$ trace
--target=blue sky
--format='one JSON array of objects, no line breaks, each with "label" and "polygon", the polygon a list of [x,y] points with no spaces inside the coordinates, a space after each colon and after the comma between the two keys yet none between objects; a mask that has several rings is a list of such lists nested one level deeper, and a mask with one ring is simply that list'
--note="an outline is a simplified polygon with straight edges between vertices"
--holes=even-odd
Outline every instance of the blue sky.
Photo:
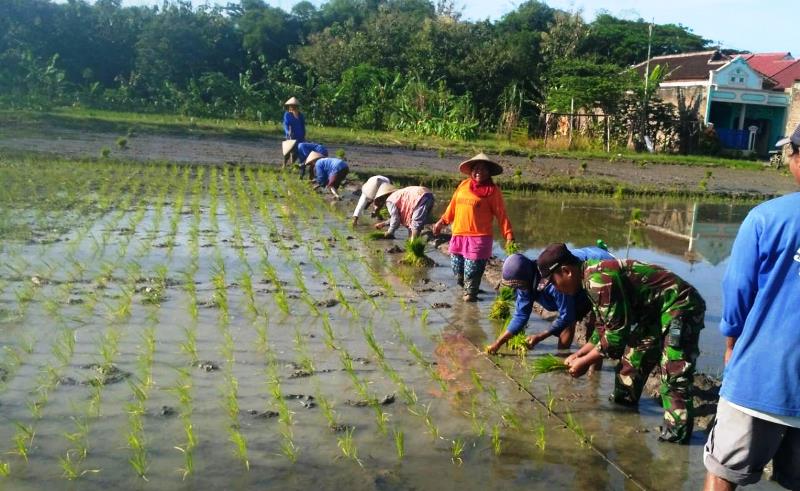
[{"label": "blue sky", "polygon": [[[546,0],[547,5],[567,10],[581,9],[589,21],[601,10],[606,10],[615,16],[632,19],[642,18],[660,23],[679,23],[691,29],[696,33],[725,47],[760,52],[791,51],[796,57],[800,57],[800,21],[798,17],[797,0],[573,0]],[[465,17],[472,19],[497,19],[514,8],[522,2],[509,0],[456,0],[456,5],[461,6]],[[298,0],[267,0],[269,4],[289,10]],[[125,5],[160,5],[162,0],[124,0]],[[225,4],[230,0],[192,0],[195,5],[220,3]],[[323,0],[310,0],[318,6]]]}]

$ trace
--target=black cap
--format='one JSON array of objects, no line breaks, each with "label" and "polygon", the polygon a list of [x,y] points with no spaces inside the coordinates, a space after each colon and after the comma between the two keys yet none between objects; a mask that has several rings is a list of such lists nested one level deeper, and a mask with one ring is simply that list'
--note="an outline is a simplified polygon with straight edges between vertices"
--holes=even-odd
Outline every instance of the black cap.
[{"label": "black cap", "polygon": [[538,268],[542,279],[547,279],[555,270],[561,266],[573,264],[578,264],[582,261],[572,254],[564,243],[554,243],[546,247],[538,257],[537,262]]}]

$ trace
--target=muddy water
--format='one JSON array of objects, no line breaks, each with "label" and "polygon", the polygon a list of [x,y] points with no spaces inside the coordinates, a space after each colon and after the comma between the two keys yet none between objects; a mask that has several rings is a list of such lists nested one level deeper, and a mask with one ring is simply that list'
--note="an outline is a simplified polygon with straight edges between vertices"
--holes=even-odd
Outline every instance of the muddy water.
[{"label": "muddy water", "polygon": [[[14,179],[19,192],[0,196],[8,231],[25,230],[25,234],[4,233],[0,277],[0,336],[4,384],[0,385],[0,462],[9,464],[10,476],[1,478],[10,489],[197,489],[486,489],[697,489],[702,478],[700,434],[689,448],[657,444],[654,432],[661,416],[655,401],[643,401],[639,412],[621,412],[604,401],[612,380],[611,366],[592,379],[575,381],[555,374],[532,381],[524,375],[527,361],[514,357],[486,358],[479,351],[500,327],[486,318],[490,301],[464,305],[450,277],[447,257],[433,250],[429,253],[439,266],[422,271],[396,266],[397,256],[381,252],[391,244],[366,242],[345,224],[353,199],[331,206],[295,180],[266,172],[155,165],[133,171],[123,165],[75,164],[73,182],[45,162],[20,169],[0,166],[4,180]],[[576,223],[587,211],[545,196],[512,203],[514,217],[520,240],[532,250],[558,238],[582,245],[598,234],[574,227],[569,238],[553,234],[553,227],[535,216]],[[619,238],[629,211],[619,205],[602,236],[616,252],[625,249]],[[145,442],[146,482],[128,462],[135,457],[131,435]],[[651,253],[680,262],[680,253],[661,252],[641,235],[632,234],[640,254]],[[52,232],[51,223],[68,207],[84,220],[70,221],[67,233]],[[14,453],[20,432],[17,423],[33,431],[26,458]],[[192,473],[186,474],[187,423],[196,435]],[[44,204],[48,186],[82,190]],[[570,413],[583,429],[588,444],[563,424]],[[136,418],[136,387],[146,389],[143,414]],[[293,464],[283,449],[288,440],[300,450]],[[236,434],[245,440],[247,466],[233,441]],[[74,334],[75,348],[63,357],[65,334]],[[338,431],[332,431],[323,407],[330,404]],[[394,435],[402,433],[404,456],[399,459]],[[548,401],[548,386],[554,396],[551,415],[540,401]],[[72,481],[64,477],[68,466],[79,476]],[[154,284],[163,286],[155,302],[151,297]],[[198,302],[197,315],[192,316],[193,297]],[[253,281],[252,301],[245,282]],[[291,418],[277,414],[286,406]],[[370,347],[369,332],[379,350]]]}]

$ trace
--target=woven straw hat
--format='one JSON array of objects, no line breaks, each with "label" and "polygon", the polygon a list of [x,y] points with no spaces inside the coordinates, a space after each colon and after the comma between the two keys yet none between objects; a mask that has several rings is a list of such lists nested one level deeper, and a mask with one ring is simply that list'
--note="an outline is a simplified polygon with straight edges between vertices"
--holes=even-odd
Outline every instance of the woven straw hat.
[{"label": "woven straw hat", "polygon": [[461,163],[459,167],[460,172],[469,176],[474,165],[480,162],[483,162],[487,164],[489,168],[489,172],[492,177],[503,173],[503,167],[491,160],[488,156],[483,153],[480,153],[472,158]]},{"label": "woven straw hat", "polygon": [[374,200],[380,187],[384,183],[391,183],[387,178],[381,179],[370,178],[361,186],[362,194],[370,200]]},{"label": "woven straw hat", "polygon": [[284,140],[282,143],[282,148],[283,156],[286,156],[293,150],[297,143],[297,140]]},{"label": "woven straw hat", "polygon": [[315,163],[318,159],[326,157],[324,155],[315,151],[312,151],[308,156],[305,162],[305,165],[311,165]]},{"label": "woven straw hat", "polygon": [[395,186],[390,183],[382,183],[378,189],[375,195],[376,200],[384,196],[389,195],[398,190]]},{"label": "woven straw hat", "polygon": [[299,100],[295,97],[291,97],[291,98],[287,100],[284,104],[284,106],[299,106],[300,104]]}]

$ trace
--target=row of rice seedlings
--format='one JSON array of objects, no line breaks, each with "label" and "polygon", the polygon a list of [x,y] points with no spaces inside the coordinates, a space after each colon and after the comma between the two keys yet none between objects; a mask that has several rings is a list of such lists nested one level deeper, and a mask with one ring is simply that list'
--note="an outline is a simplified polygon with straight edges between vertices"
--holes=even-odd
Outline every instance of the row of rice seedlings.
[{"label": "row of rice seedlings", "polygon": [[[34,422],[39,420],[42,416],[42,411],[49,398],[49,394],[59,383],[63,369],[70,364],[74,352],[75,342],[74,331],[66,325],[66,319],[61,313],[61,306],[65,302],[52,299],[45,299],[45,309],[60,328],[59,332],[51,346],[51,353],[58,362],[58,366],[49,362],[44,366],[36,380],[36,386],[32,398],[28,400],[28,406]],[[33,443],[35,433],[34,424],[26,424],[15,422],[17,430],[13,438],[15,453],[21,457],[27,462],[30,449]],[[74,265],[72,271],[67,274],[67,281],[63,282],[54,297],[61,299],[69,293],[74,282],[82,278],[86,269]],[[6,462],[1,462],[0,466],[10,474],[10,464]],[[33,344],[27,344],[26,351],[29,355],[33,350]],[[82,235],[77,235],[74,240],[81,240]]]},{"label": "row of rice seedlings", "polygon": [[[98,472],[98,469],[85,469],[84,465],[89,451],[88,445],[91,422],[100,416],[105,373],[113,366],[119,353],[119,343],[123,334],[122,327],[131,315],[135,286],[142,277],[140,264],[132,258],[125,265],[125,280],[119,287],[120,294],[116,302],[105,305],[109,323],[108,327],[96,342],[98,358],[96,363],[99,374],[89,385],[90,395],[82,415],[73,417],[75,432],[63,434],[71,445],[59,459],[64,477],[71,480],[77,479],[88,473]],[[128,407],[130,430],[128,434],[128,444],[134,454],[130,462],[134,469],[139,468],[142,478],[146,469],[146,451],[139,436],[144,434],[141,425],[141,417],[144,411],[143,407]],[[116,251],[116,260],[111,264],[121,264],[137,228],[146,214],[138,212],[129,217]],[[145,182],[140,182],[133,192],[145,194]],[[104,272],[111,277],[115,268],[111,267]],[[123,202],[129,204],[130,198],[126,197]],[[131,386],[136,395],[135,386]],[[139,209],[147,209],[143,206]]]},{"label": "row of rice seedlings", "polygon": [[127,446],[131,453],[129,463],[138,476],[146,481],[149,464],[147,448],[147,440],[144,429],[143,419],[150,390],[154,384],[152,377],[152,365],[154,360],[156,339],[155,334],[155,327],[158,323],[157,310],[152,310],[148,315],[148,326],[144,330],[141,337],[140,351],[137,357],[138,372],[139,378],[138,382],[128,381],[135,400],[125,406],[128,416],[128,429],[126,435]]}]

